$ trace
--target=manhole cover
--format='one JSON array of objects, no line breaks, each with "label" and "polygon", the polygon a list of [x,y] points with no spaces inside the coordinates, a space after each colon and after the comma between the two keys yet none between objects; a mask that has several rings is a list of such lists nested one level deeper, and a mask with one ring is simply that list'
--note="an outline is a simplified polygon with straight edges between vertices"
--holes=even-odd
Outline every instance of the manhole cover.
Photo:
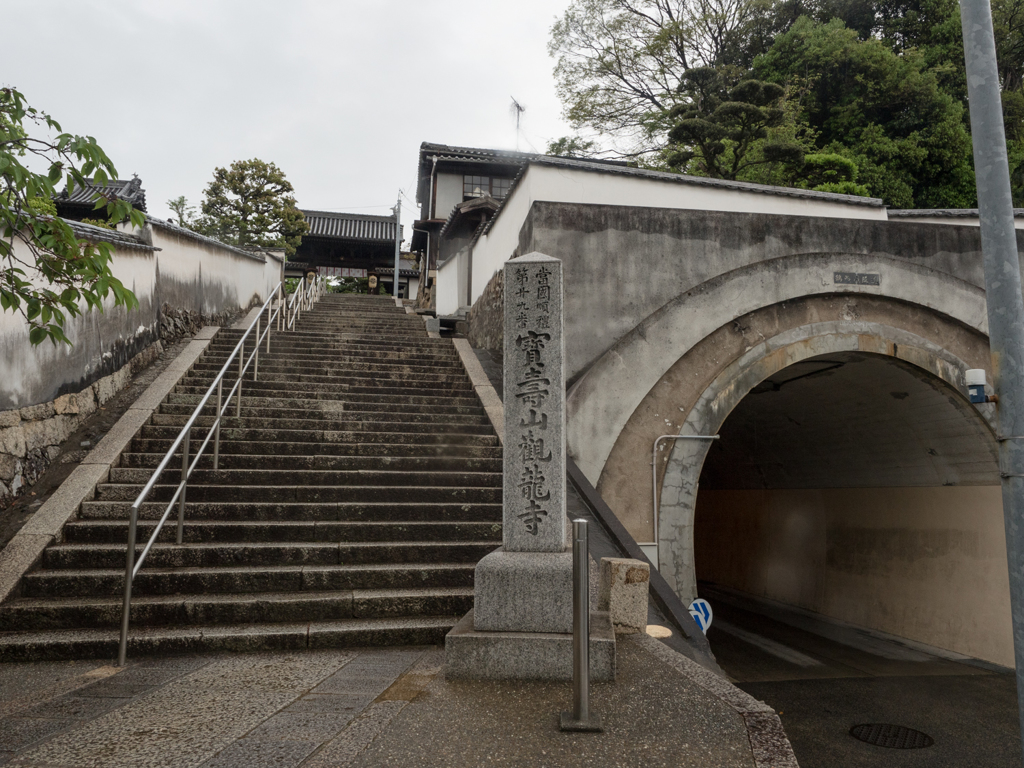
[{"label": "manhole cover", "polygon": [[897,749],[916,749],[929,747],[934,743],[933,739],[925,733],[907,727],[891,724],[862,724],[851,727],[850,734],[861,741],[881,747]]}]

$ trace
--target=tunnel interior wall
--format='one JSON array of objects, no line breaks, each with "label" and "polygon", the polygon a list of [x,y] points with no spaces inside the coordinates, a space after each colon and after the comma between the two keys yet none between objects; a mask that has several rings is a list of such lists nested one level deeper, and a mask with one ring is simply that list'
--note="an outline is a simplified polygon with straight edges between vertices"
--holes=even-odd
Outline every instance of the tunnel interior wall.
[{"label": "tunnel interior wall", "polygon": [[707,581],[846,621],[1010,667],[1014,662],[1000,486],[967,486],[963,487],[855,488],[749,490],[701,490],[696,503],[695,562],[698,580]]}]

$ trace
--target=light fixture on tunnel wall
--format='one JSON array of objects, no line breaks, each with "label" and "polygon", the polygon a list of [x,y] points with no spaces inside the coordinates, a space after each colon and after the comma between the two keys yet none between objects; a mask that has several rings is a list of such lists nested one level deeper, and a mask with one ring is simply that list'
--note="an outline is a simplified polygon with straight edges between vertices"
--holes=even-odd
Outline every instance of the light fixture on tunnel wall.
[{"label": "light fixture on tunnel wall", "polygon": [[992,396],[986,395],[986,390],[987,378],[985,369],[970,369],[965,372],[965,378],[968,389],[970,402],[973,404],[981,404],[991,402],[996,402],[996,396]]}]

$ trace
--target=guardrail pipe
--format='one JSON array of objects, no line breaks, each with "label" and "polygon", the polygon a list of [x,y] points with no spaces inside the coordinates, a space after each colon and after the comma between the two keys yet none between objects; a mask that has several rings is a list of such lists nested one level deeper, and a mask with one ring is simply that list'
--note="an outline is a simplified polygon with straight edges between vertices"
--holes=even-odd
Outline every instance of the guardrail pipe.
[{"label": "guardrail pipe", "polygon": [[127,546],[126,563],[126,575],[124,587],[124,598],[120,640],[119,644],[118,667],[124,666],[126,661],[128,628],[129,623],[132,580],[131,576],[133,571],[139,506],[134,503],[130,511],[130,517]]}]

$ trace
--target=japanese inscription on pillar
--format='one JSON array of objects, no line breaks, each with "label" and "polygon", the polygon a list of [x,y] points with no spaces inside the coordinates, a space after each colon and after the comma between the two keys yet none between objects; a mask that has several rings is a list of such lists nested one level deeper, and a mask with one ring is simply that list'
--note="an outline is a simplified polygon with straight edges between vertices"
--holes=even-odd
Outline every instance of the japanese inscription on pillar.
[{"label": "japanese inscription on pillar", "polygon": [[504,392],[505,420],[504,451],[504,547],[506,551],[558,552],[565,550],[565,430],[564,351],[562,309],[562,266],[559,260],[536,253],[506,262],[504,269]]}]

